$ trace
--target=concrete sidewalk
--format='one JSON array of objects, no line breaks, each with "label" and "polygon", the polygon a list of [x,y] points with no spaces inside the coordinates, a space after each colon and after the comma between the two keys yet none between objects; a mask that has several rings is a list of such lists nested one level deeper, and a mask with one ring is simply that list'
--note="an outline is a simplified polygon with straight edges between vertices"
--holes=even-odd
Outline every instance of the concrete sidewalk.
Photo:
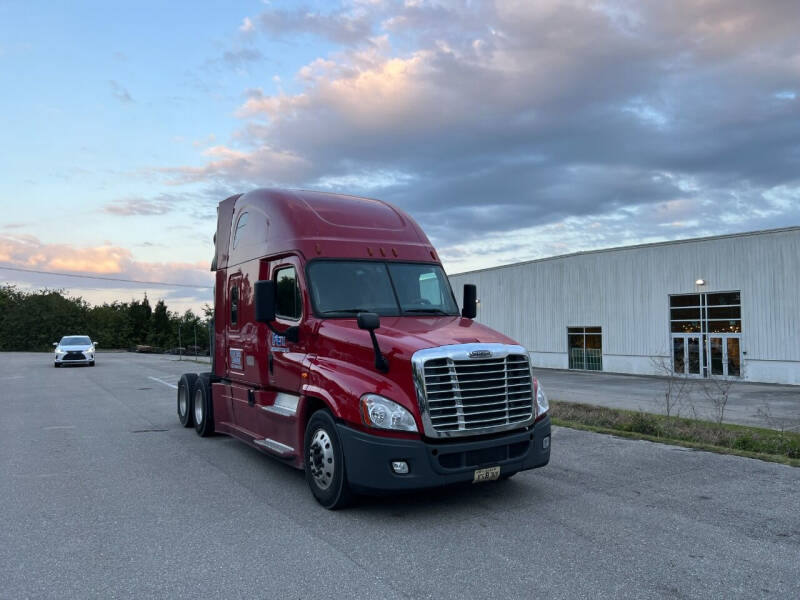
[{"label": "concrete sidewalk", "polygon": [[[664,398],[666,378],[651,376],[627,375],[599,372],[571,371],[536,368],[535,372],[550,399],[567,402],[582,403],[662,414],[666,411]],[[767,428],[800,431],[800,386],[736,382],[730,389],[729,400],[725,410],[725,422]],[[715,420],[713,406],[703,393],[702,388],[704,380],[689,380],[686,397],[679,408],[680,416],[709,420]]]}]

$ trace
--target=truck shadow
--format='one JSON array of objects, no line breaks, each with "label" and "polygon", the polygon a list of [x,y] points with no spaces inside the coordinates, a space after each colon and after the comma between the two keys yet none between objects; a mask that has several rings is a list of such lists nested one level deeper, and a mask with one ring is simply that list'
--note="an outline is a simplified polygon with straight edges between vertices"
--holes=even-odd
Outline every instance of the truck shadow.
[{"label": "truck shadow", "polygon": [[[372,519],[399,518],[425,519],[433,517],[441,518],[461,518],[465,515],[492,513],[505,509],[511,510],[522,505],[534,505],[546,498],[546,487],[535,471],[517,473],[514,479],[477,484],[465,483],[429,489],[378,495],[357,495],[352,505],[342,511],[328,514],[345,514],[350,517]],[[258,483],[256,492],[272,503],[290,501],[297,506],[313,507],[314,511],[329,512],[317,505],[308,488],[303,471],[296,469],[253,448],[225,436],[215,436],[230,443],[223,443],[226,450],[237,455],[242,462],[237,475]]]},{"label": "truck shadow", "polygon": [[359,495],[349,510],[377,516],[383,513],[393,517],[411,517],[418,515],[436,513],[458,513],[495,512],[499,509],[515,507],[524,504],[536,503],[540,496],[535,481],[517,475],[516,479],[476,484],[466,483],[410,492],[397,493],[390,495]]}]

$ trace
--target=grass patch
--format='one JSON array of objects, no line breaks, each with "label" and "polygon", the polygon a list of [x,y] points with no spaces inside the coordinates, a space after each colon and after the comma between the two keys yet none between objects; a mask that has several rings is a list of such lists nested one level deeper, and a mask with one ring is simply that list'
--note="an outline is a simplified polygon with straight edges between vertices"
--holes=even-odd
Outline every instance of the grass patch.
[{"label": "grass patch", "polygon": [[665,443],[765,460],[800,467],[800,434],[732,424],[718,424],[712,422],[581,404],[550,401],[551,422],[556,425]]}]

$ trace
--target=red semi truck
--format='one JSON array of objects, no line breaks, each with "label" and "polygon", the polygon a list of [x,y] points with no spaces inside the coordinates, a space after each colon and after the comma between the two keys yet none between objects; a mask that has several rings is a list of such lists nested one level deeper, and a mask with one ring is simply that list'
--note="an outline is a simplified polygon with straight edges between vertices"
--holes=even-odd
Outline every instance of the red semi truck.
[{"label": "red semi truck", "polygon": [[260,189],[228,198],[219,204],[213,268],[216,277],[211,373],[183,374],[178,385],[177,408],[180,422],[205,437],[215,432],[230,435],[303,471],[313,495],[325,508],[342,508],[356,493],[381,493],[506,478],[520,471],[547,465],[550,453],[550,426],[546,396],[532,373],[527,350],[507,337],[474,321],[476,310],[476,286],[465,286],[461,313],[437,254],[423,230],[404,212],[382,201],[320,192]]}]

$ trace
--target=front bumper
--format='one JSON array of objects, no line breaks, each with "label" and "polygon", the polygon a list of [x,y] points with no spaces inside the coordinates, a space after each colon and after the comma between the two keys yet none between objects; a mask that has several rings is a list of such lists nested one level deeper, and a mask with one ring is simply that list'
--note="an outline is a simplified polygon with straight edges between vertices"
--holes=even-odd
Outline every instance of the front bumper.
[{"label": "front bumper", "polygon": [[94,362],[94,355],[91,355],[90,359],[85,353],[82,358],[69,358],[65,355],[61,357],[55,356],[53,361],[57,364],[68,365],[72,364],[83,365],[89,364]]},{"label": "front bumper", "polygon": [[[440,443],[430,443],[419,440],[403,440],[372,435],[351,428],[343,424],[336,424],[345,457],[348,481],[355,491],[365,493],[421,489],[441,486],[453,483],[473,481],[475,469],[500,466],[500,477],[521,471],[544,466],[550,461],[550,420],[548,416],[527,430],[506,433],[475,441]],[[406,461],[409,466],[409,474],[397,474],[392,471],[391,461]]]}]

